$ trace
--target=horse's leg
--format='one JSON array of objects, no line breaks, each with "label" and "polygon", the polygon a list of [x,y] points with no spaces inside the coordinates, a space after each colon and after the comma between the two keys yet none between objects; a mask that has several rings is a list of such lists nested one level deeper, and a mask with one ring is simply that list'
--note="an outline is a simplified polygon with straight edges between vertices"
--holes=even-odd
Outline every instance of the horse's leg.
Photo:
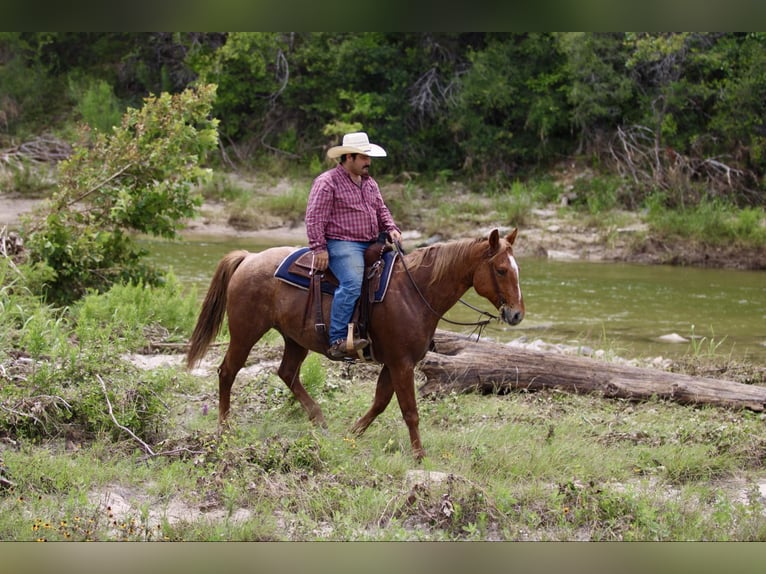
[{"label": "horse's leg", "polygon": [[408,368],[402,368],[392,374],[392,384],[404,419],[409,431],[412,450],[416,460],[420,461],[424,458],[426,453],[422,446],[419,431],[419,417],[415,394],[414,375],[414,368],[410,367]]},{"label": "horse's leg", "polygon": [[285,343],[282,361],[278,370],[279,377],[283,380],[306,411],[310,421],[326,429],[327,425],[320,407],[312,398],[305,389],[300,380],[300,368],[302,363],[307,355],[308,350],[289,338],[285,337]]},{"label": "horse's leg", "polygon": [[375,419],[379,415],[384,411],[390,402],[394,392],[388,367],[384,365],[380,372],[372,405],[366,414],[359,419],[353,426],[351,430],[354,434],[361,435]]},{"label": "horse's leg", "polygon": [[225,427],[230,409],[230,405],[231,389],[236,376],[239,371],[243,367],[251,349],[255,342],[248,345],[236,344],[233,339],[218,370],[219,384],[219,427]]},{"label": "horse's leg", "polygon": [[230,344],[222,362],[218,369],[219,383],[219,427],[224,427],[229,416],[231,391],[236,375],[243,367],[253,346],[265,333],[269,329],[263,329],[256,326],[241,329],[235,328],[230,322]]},{"label": "horse's leg", "polygon": [[414,368],[401,368],[393,372],[388,365],[384,365],[380,372],[372,405],[368,412],[357,421],[352,428],[352,432],[358,435],[363,433],[380,413],[386,409],[395,391],[404,420],[409,430],[411,444],[415,458],[419,461],[426,456],[422,445],[419,432],[419,418],[414,387]]}]

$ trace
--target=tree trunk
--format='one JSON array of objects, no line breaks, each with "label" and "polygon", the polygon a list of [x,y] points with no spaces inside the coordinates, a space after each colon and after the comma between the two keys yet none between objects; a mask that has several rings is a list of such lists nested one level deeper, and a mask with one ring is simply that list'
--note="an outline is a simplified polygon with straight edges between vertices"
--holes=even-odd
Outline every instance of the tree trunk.
[{"label": "tree trunk", "polygon": [[766,407],[766,388],[724,380],[696,377],[663,371],[616,364],[578,356],[544,353],[491,342],[477,342],[438,329],[434,336],[434,347],[419,364],[419,369],[426,377],[426,383],[419,389],[422,395],[454,391],[459,392],[504,392],[510,390],[536,390],[555,388],[582,394],[593,393],[606,397],[642,400],[657,397],[685,404],[708,404],[733,408],[744,408],[760,412]]}]

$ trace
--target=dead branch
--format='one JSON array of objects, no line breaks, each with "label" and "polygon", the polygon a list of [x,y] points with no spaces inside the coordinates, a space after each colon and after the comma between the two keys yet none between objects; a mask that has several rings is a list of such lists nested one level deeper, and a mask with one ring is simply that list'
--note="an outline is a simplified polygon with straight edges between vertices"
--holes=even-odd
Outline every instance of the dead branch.
[{"label": "dead branch", "polygon": [[156,455],[152,448],[131,431],[130,429],[119,423],[114,415],[113,408],[108,396],[108,394],[105,383],[101,376],[97,374],[96,377],[100,384],[106,401],[110,417],[116,426],[131,436],[134,440],[138,442],[147,454],[153,457]]},{"label": "dead branch", "polygon": [[112,174],[102,181],[98,183],[78,196],[72,199],[58,209],[65,209],[82,200],[121,175],[130,168],[133,167],[134,163],[130,162]]},{"label": "dead branch", "polygon": [[54,164],[69,157],[73,151],[69,144],[50,135],[43,135],[27,142],[0,151],[0,161],[9,165],[22,165],[25,163],[42,164],[40,163]]},{"label": "dead branch", "polygon": [[22,412],[6,406],[0,404],[0,409],[14,415],[30,418],[34,420],[39,426],[44,426],[44,423],[40,419],[33,415],[29,413]]},{"label": "dead branch", "polygon": [[139,460],[142,461],[153,457],[177,455],[186,452],[192,454],[201,454],[201,451],[193,451],[187,448],[183,447],[167,451],[155,452],[151,447],[128,428],[121,424],[119,422],[114,415],[113,408],[107,392],[106,385],[102,377],[97,374],[96,377],[102,389],[107,405],[110,417],[116,426],[131,436],[134,440],[140,444],[146,455]]},{"label": "dead branch", "polygon": [[646,126],[635,125],[624,128],[618,127],[608,147],[608,153],[620,175],[631,179],[638,185],[656,186],[668,190],[687,187],[693,182],[702,182],[710,189],[714,190],[748,191],[748,181],[753,179],[753,174],[727,164],[720,157],[697,157],[680,153],[670,147],[660,148],[655,133]]}]

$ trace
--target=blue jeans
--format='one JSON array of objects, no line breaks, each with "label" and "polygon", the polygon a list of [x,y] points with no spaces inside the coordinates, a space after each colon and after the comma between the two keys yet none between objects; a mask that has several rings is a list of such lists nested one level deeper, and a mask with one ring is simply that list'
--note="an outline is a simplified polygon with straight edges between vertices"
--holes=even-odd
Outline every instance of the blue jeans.
[{"label": "blue jeans", "polygon": [[329,339],[331,344],[340,339],[347,339],[347,325],[351,320],[355,305],[360,295],[364,272],[364,252],[371,242],[359,242],[331,239],[326,242],[329,256],[329,267],[339,282],[339,286],[335,292],[331,309]]}]

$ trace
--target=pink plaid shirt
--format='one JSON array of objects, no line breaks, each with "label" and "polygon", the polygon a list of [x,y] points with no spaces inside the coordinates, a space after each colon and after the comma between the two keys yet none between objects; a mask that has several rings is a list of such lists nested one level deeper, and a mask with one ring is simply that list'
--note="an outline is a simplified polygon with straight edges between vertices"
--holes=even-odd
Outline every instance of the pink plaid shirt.
[{"label": "pink plaid shirt", "polygon": [[305,221],[310,248],[314,251],[326,250],[326,239],[333,239],[357,241],[374,241],[380,231],[399,231],[388,208],[385,204],[377,183],[371,176],[362,176],[361,188],[355,184],[344,168],[340,165],[319,175],[314,181],[308,199]]}]

